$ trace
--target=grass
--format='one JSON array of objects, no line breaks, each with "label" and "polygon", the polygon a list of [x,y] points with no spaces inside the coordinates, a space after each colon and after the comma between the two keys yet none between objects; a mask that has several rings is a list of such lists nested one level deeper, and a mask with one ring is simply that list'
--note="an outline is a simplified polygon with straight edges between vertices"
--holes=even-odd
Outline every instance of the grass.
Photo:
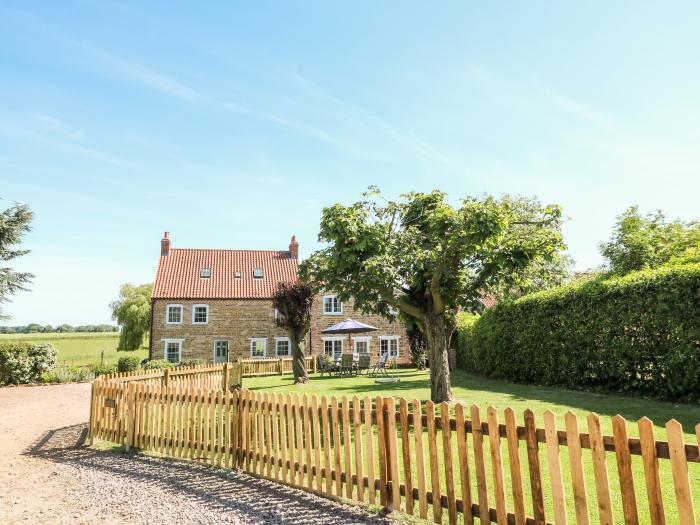
[{"label": "grass", "polygon": [[[611,415],[620,414],[628,420],[628,432],[631,437],[639,436],[636,421],[644,415],[654,421],[656,440],[666,440],[664,423],[673,417],[683,424],[686,443],[697,443],[694,427],[700,420],[700,406],[665,402],[625,396],[510,383],[485,378],[458,370],[452,374],[453,394],[456,400],[467,406],[475,404],[482,408],[482,420],[486,418],[485,409],[491,405],[497,407],[502,422],[504,409],[510,406],[515,410],[521,425],[523,412],[527,407],[534,411],[539,428],[543,428],[542,414],[548,409],[556,414],[558,429],[564,429],[564,414],[570,410],[578,415],[580,431],[587,432],[586,417],[591,411],[600,415],[603,430],[606,435],[612,435]],[[425,400],[429,398],[429,380],[427,372],[412,370],[399,370],[400,382],[395,384],[376,384],[372,378],[362,377],[345,378],[313,376],[308,386],[294,386],[291,376],[273,376],[243,379],[244,386],[251,390],[346,396],[384,395],[401,398]],[[678,519],[669,460],[660,459],[661,480],[667,522],[676,523]],[[641,456],[634,456],[632,463],[633,474],[641,523],[650,523]],[[607,459],[610,483],[616,520],[622,520],[622,508],[615,455],[609,452]],[[584,450],[584,464],[592,523],[597,523],[596,495],[590,451]],[[548,519],[554,518],[545,446],[541,445],[540,459]],[[570,520],[575,516],[567,450],[562,448],[560,453]],[[700,463],[691,463],[689,468],[695,508],[700,510]],[[532,515],[527,477],[527,458],[521,442],[520,457],[523,467],[528,513]],[[484,444],[491,507],[495,506],[487,438]],[[504,459],[504,471],[506,487],[511,483],[506,445],[504,440],[501,445]],[[474,479],[475,465],[469,457],[473,499],[477,493]],[[512,496],[506,488],[508,507],[512,510]],[[438,438],[438,457],[442,456],[442,441]],[[453,457],[457,456],[453,438]],[[441,481],[444,488],[444,474],[441,470]]]},{"label": "grass", "polygon": [[116,352],[119,334],[114,332],[96,333],[47,333],[25,334],[0,334],[0,343],[10,340],[26,341],[32,343],[51,343],[58,349],[57,366],[81,366],[101,364],[103,350],[104,352],[104,364],[116,364],[119,358],[126,355],[136,355],[142,359],[147,357],[148,351],[145,347],[133,352]]}]

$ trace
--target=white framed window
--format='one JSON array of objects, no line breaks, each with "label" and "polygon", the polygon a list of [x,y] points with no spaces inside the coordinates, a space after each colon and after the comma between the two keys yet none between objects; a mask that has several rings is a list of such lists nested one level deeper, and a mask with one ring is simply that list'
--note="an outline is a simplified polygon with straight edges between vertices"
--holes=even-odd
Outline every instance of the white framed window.
[{"label": "white framed window", "polygon": [[275,345],[276,357],[280,358],[283,357],[291,357],[291,345],[290,341],[288,337],[275,337]]},{"label": "white framed window", "polygon": [[371,337],[367,336],[359,336],[357,337],[353,337],[354,353],[363,354],[370,354],[370,345]]},{"label": "white framed window", "polygon": [[273,319],[276,321],[280,321],[281,319],[281,315],[280,311],[276,308],[273,308]]},{"label": "white framed window", "polygon": [[253,278],[258,279],[262,279],[264,275],[263,269],[261,268],[257,268],[253,269]]},{"label": "white framed window", "polygon": [[343,313],[343,303],[339,301],[337,295],[327,295],[323,297],[323,313],[326,315],[339,315]]},{"label": "white framed window", "polygon": [[182,353],[183,339],[164,339],[164,359],[173,364],[179,364],[182,360]]},{"label": "white framed window", "polygon": [[324,337],[323,340],[324,346],[324,350],[325,354],[329,356],[333,359],[339,359],[343,352],[344,337]]},{"label": "white framed window", "polygon": [[211,269],[209,268],[202,268],[200,271],[200,277],[203,278],[210,278],[211,276]]},{"label": "white framed window", "polygon": [[266,356],[267,338],[251,338],[250,343],[250,358],[265,358]]},{"label": "white framed window", "polygon": [[165,320],[166,324],[182,324],[183,316],[183,305],[179,304],[168,304],[166,307],[166,318]]},{"label": "white framed window", "polygon": [[229,346],[229,340],[214,340],[214,358],[213,360],[215,364],[224,363],[228,362]]},{"label": "white framed window", "polygon": [[390,358],[397,358],[399,355],[399,336],[379,336],[380,351],[380,355],[388,354]]},{"label": "white framed window", "polygon": [[205,304],[195,304],[192,308],[192,324],[208,324],[208,316],[209,306]]}]

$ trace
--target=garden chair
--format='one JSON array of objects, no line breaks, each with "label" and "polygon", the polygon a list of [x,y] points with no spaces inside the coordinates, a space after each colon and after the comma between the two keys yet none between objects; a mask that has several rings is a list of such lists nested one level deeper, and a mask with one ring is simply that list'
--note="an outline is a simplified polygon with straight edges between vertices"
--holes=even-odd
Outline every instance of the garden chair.
[{"label": "garden chair", "polygon": [[357,370],[358,376],[364,370],[368,374],[370,367],[370,354],[360,354],[358,359]]},{"label": "garden chair", "polygon": [[340,372],[339,370],[341,376],[345,374],[352,375],[355,371],[354,358],[352,354],[341,354]]},{"label": "garden chair", "polygon": [[369,375],[376,377],[380,372],[387,376],[387,367],[388,353],[384,353],[379,357],[377,361],[371,369]]},{"label": "garden chair", "polygon": [[331,376],[336,370],[336,365],[334,361],[330,359],[327,355],[323,354],[317,355],[317,364],[318,370],[322,376],[326,372]]}]

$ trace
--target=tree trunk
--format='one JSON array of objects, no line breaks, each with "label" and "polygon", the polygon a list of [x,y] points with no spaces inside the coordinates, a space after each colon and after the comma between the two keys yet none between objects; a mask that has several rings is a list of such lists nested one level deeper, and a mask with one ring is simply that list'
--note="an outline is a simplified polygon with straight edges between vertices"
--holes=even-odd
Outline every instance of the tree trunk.
[{"label": "tree trunk", "polygon": [[448,353],[448,332],[446,322],[443,315],[436,315],[424,320],[425,332],[430,360],[431,396],[431,400],[436,403],[452,400],[450,375]]},{"label": "tree trunk", "polygon": [[306,363],[303,346],[300,343],[296,337],[292,337],[290,333],[290,341],[292,357],[292,369],[295,383],[304,383],[308,382]]}]

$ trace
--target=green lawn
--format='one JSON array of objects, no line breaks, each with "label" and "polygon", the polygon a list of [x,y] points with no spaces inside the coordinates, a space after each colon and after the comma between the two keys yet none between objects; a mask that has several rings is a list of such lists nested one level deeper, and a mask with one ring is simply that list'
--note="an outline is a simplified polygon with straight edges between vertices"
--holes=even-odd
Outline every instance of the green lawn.
[{"label": "green lawn", "polygon": [[[697,443],[694,427],[700,420],[700,406],[656,401],[618,395],[586,392],[511,383],[488,379],[458,370],[453,372],[452,381],[454,398],[468,406],[477,403],[482,409],[482,419],[486,418],[485,409],[490,405],[497,406],[502,423],[504,408],[513,407],[522,426],[522,412],[527,408],[534,410],[539,428],[543,428],[542,413],[549,409],[556,414],[559,430],[564,428],[563,415],[570,410],[578,414],[580,431],[587,432],[586,416],[592,411],[600,415],[604,433],[612,436],[611,415],[620,414],[628,420],[628,432],[630,436],[639,436],[636,421],[645,415],[654,421],[656,439],[665,440],[665,422],[673,417],[684,425],[686,443]],[[291,376],[272,376],[256,378],[244,378],[243,383],[247,389],[262,391],[272,391],[340,396],[389,395],[400,398],[425,400],[429,398],[429,384],[428,373],[414,370],[399,370],[400,382],[396,384],[376,384],[372,378],[362,377],[345,378],[312,376],[311,382],[305,386],[294,386]],[[674,523],[678,521],[669,460],[660,459],[660,466],[667,523]],[[649,523],[643,468],[641,457],[634,456],[632,466],[641,523]],[[616,520],[622,520],[622,508],[615,456],[609,452],[607,459]],[[598,522],[590,452],[584,449],[584,468],[587,474],[587,485],[592,523]],[[567,495],[569,520],[574,520],[573,496],[570,479],[568,454],[563,447],[560,453]],[[553,516],[545,447],[541,446],[540,451],[547,517],[551,520]],[[695,506],[700,511],[700,464],[694,463],[689,466]],[[529,499],[525,446],[521,444],[521,463],[524,469],[525,488],[528,495],[528,514],[532,514]],[[504,440],[502,446],[506,487],[510,482],[506,445]],[[491,505],[495,505],[493,498],[492,477],[487,469]],[[490,469],[490,457],[487,438],[485,444],[486,468]],[[508,506],[512,510],[512,496],[507,488]],[[470,472],[474,473],[473,457],[470,457]],[[476,484],[472,485],[472,494],[476,495]],[[440,455],[442,444],[439,439],[438,447]]]},{"label": "green lawn", "polygon": [[104,364],[115,364],[120,357],[127,355],[136,355],[143,359],[147,357],[148,350],[143,348],[135,352],[116,352],[119,334],[114,332],[106,332],[104,333],[47,333],[25,334],[0,334],[0,342],[11,340],[18,340],[37,343],[44,342],[53,344],[58,350],[58,366],[81,366],[101,363],[103,350],[104,352]]}]

